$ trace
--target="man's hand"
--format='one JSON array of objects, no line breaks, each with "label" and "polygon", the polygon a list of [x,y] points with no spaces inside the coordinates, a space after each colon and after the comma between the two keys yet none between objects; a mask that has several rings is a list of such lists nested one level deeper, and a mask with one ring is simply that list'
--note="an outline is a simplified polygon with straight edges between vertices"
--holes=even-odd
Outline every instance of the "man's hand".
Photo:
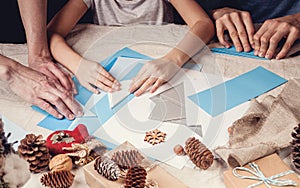
[{"label": "man's hand", "polygon": [[110,92],[110,93],[115,91],[120,90],[120,83],[109,73],[102,67],[99,63],[83,59],[80,63],[75,74],[77,78],[81,84],[83,86],[87,89],[94,93],[98,94],[100,92],[95,88],[98,88],[106,92]]},{"label": "man's hand", "polygon": [[153,60],[146,63],[142,68],[138,74],[133,80],[130,87],[129,92],[135,92],[135,96],[139,96],[145,92],[151,87],[150,92],[152,93],[156,91],[162,84],[168,81],[179,71],[180,67],[175,62],[165,58],[161,58],[159,59]]},{"label": "man's hand", "polygon": [[284,45],[282,47],[280,51],[276,56],[276,59],[280,59],[286,56],[286,55],[295,41],[300,38],[300,23],[297,18],[300,14],[294,14],[296,15],[291,15],[279,18],[273,19],[268,20],[264,22],[260,29],[258,30],[254,36],[254,45],[255,55],[256,55],[270,59],[274,57],[276,49],[279,43],[283,39],[285,39]]},{"label": "man's hand", "polygon": [[255,32],[253,23],[250,15],[249,12],[236,10],[237,9],[225,8],[220,8],[222,9],[217,9],[212,12],[212,15],[215,21],[216,27],[217,36],[221,44],[228,48],[231,46],[229,42],[225,40],[224,33],[227,30],[235,47],[238,52],[244,51],[247,52],[251,50],[251,46],[255,45],[254,44],[253,39],[254,32]]},{"label": "man's hand", "polygon": [[46,111],[50,114],[57,118],[61,118],[64,116],[69,119],[73,119],[77,116],[82,116],[82,108],[75,100],[72,93],[68,91],[63,87],[52,79],[45,75],[39,72],[35,71],[16,62],[12,61],[10,62],[9,71],[7,68],[6,75],[1,78],[8,82],[10,89],[19,96],[28,102],[40,107],[42,109]]},{"label": "man's hand", "polygon": [[61,69],[52,61],[50,57],[39,57],[35,58],[29,58],[29,67],[35,70],[44,74],[54,81],[57,84],[61,84],[66,90],[75,94],[77,94],[76,87],[70,75]]}]

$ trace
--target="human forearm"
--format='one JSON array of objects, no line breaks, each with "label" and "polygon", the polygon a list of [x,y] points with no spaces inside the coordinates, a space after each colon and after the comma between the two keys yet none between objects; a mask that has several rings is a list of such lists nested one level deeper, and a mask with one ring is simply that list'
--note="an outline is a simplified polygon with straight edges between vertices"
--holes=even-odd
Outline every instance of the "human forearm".
[{"label": "human forearm", "polygon": [[52,55],[55,59],[55,60],[59,62],[67,68],[74,74],[76,74],[76,70],[77,71],[81,61],[84,59],[68,45],[65,40],[62,36],[56,33],[52,33],[49,38],[50,48]]},{"label": "human forearm", "polygon": [[29,2],[25,0],[18,0],[19,7],[22,19],[26,34],[28,49],[29,57],[29,64],[37,59],[41,57],[45,57],[50,58],[50,55],[48,47],[47,39],[46,26],[46,12],[47,0],[37,0],[33,2]]},{"label": "human forearm", "polygon": [[4,56],[0,55],[0,80],[5,82],[9,82],[9,81],[11,78],[14,70],[15,70],[18,65],[18,63],[11,59]]},{"label": "human forearm", "polygon": [[193,56],[201,50],[206,44],[206,43],[210,41],[214,34],[214,27],[211,21],[199,21],[195,23],[195,24],[183,38],[178,44],[175,48],[174,48],[167,54],[164,57],[170,60],[175,63],[180,67],[185,63]]}]

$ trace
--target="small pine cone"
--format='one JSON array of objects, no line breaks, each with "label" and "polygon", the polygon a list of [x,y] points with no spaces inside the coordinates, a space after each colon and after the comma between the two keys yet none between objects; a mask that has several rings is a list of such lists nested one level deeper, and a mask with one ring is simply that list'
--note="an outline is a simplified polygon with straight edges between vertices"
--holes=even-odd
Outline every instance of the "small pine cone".
[{"label": "small pine cone", "polygon": [[145,169],[142,167],[140,166],[130,167],[126,175],[124,188],[144,188],[146,184],[146,179],[147,173]]},{"label": "small pine cone", "polygon": [[95,160],[94,167],[94,169],[101,175],[103,176],[109,180],[116,181],[120,176],[120,169],[116,163],[108,158],[101,159],[103,158],[99,157]]},{"label": "small pine cone", "polygon": [[74,175],[69,171],[52,171],[54,172],[50,172],[43,174],[40,180],[43,186],[53,188],[66,188],[70,187],[73,183],[74,179]]},{"label": "small pine cone", "polygon": [[185,149],[187,154],[192,162],[198,167],[205,170],[209,168],[212,164],[214,159],[214,157],[211,151],[202,143],[197,139],[194,137],[187,139]]},{"label": "small pine cone", "polygon": [[294,128],[294,130],[291,134],[291,135],[293,138],[292,142],[291,143],[292,147],[291,145],[292,153],[292,162],[294,166],[297,170],[300,170],[300,124],[298,124],[298,126]]},{"label": "small pine cone", "polygon": [[28,161],[30,165],[30,171],[36,173],[37,173],[44,171],[48,167],[50,156],[48,148],[46,146],[46,141],[42,140],[42,136],[41,135],[37,136],[33,134],[27,134],[25,138],[21,140],[20,144],[18,147],[18,151],[21,157]]},{"label": "small pine cone", "polygon": [[140,153],[139,151],[135,150],[130,150],[126,151],[118,151],[113,154],[112,159],[121,169],[128,169],[128,168],[136,166],[141,164],[141,163],[144,158]]}]

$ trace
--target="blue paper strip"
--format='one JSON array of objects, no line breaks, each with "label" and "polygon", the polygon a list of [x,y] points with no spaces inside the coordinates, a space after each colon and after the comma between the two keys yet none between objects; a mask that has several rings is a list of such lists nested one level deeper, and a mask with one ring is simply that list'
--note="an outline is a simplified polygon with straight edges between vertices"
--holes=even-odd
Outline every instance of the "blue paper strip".
[{"label": "blue paper strip", "polygon": [[257,68],[226,82],[206,90],[193,95],[188,97],[190,99],[204,110],[210,115],[215,116],[258,96],[288,81],[287,80],[267,70],[262,67],[257,67]]},{"label": "blue paper strip", "polygon": [[249,52],[237,52],[235,47],[231,46],[233,47],[227,48],[213,48],[210,50],[214,53],[225,54],[236,56],[240,56],[242,57],[253,58],[263,60],[268,60],[268,59],[254,55],[254,50],[252,50]]}]

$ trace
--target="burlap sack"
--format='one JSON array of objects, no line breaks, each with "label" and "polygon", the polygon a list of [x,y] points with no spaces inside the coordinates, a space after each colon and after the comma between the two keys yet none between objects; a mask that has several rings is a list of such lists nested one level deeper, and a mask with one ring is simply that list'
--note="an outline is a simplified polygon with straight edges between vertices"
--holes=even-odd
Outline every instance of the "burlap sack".
[{"label": "burlap sack", "polygon": [[242,166],[250,162],[275,152],[281,149],[289,146],[291,139],[291,133],[294,127],[299,123],[300,109],[300,96],[297,96],[300,91],[300,80],[290,80],[286,85],[282,92],[275,98],[271,96],[265,97],[261,104],[254,99],[251,102],[251,106],[244,116],[240,119],[234,122],[231,128],[231,132],[227,146],[217,148],[215,151],[230,167]]}]

